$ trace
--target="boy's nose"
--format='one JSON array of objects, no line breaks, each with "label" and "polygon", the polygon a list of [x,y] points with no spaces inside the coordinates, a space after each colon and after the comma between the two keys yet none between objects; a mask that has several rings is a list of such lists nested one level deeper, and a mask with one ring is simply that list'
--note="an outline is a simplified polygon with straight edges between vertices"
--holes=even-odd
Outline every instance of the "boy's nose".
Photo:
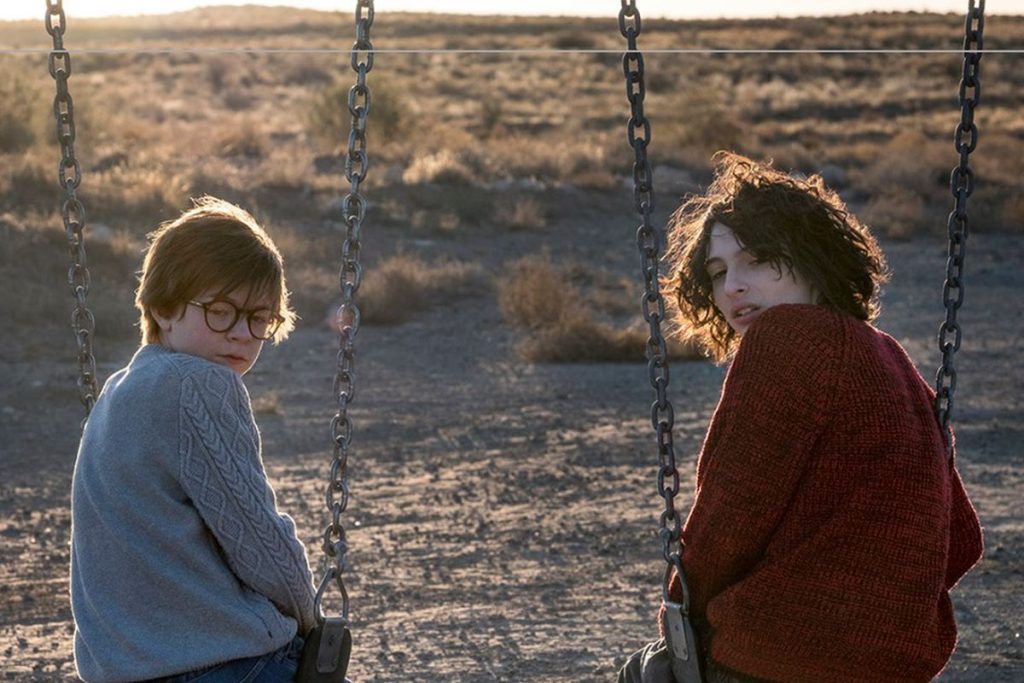
[{"label": "boy's nose", "polygon": [[227,332],[229,338],[236,339],[240,339],[253,338],[249,328],[247,315],[239,315],[238,319],[234,325]]},{"label": "boy's nose", "polygon": [[732,296],[744,293],[747,289],[747,286],[744,280],[739,276],[734,274],[731,271],[726,273],[725,291],[727,295]]}]

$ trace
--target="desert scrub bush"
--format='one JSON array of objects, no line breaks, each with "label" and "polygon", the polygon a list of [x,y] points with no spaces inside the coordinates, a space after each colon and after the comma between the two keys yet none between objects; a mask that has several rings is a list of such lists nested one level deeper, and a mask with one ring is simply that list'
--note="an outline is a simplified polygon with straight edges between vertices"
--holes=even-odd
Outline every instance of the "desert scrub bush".
[{"label": "desert scrub bush", "polygon": [[[582,294],[566,270],[555,268],[546,252],[521,258],[510,264],[506,274],[498,282],[498,304],[504,319],[512,326],[525,330],[526,334],[516,348],[520,356],[530,362],[580,362],[643,361],[648,333],[642,324],[619,329],[609,323],[595,319]],[[669,354],[675,358],[698,358],[699,354],[694,349],[669,341]]]},{"label": "desert scrub bush", "polygon": [[883,145],[881,150],[876,149],[871,162],[856,175],[854,182],[857,189],[868,194],[883,194],[896,189],[912,192],[924,198],[935,197],[936,192],[949,185],[949,171],[956,159],[947,136],[926,135],[919,130],[905,130],[895,135]]},{"label": "desert scrub bush", "polygon": [[32,208],[43,209],[59,205],[62,195],[57,176],[56,163],[51,164],[29,153],[20,155],[10,155],[0,159],[0,163],[6,167],[6,172],[0,176],[0,206],[10,209],[21,208]]},{"label": "desert scrub bush", "polygon": [[483,268],[478,264],[449,260],[429,262],[418,256],[410,254],[398,253],[367,269],[357,297],[363,322],[374,324],[394,324],[404,321],[414,313],[432,307],[448,304],[481,291],[486,285]]},{"label": "desert scrub bush", "polygon": [[179,212],[187,205],[188,195],[186,184],[181,178],[165,173],[158,169],[117,166],[104,172],[91,175],[88,189],[84,191],[86,207],[90,207],[93,214],[109,222],[128,221],[139,224],[149,229]]},{"label": "desert scrub bush", "polygon": [[468,186],[472,184],[475,175],[473,169],[467,164],[462,155],[447,149],[443,149],[435,153],[415,157],[402,174],[403,183],[410,184],[435,183],[443,185]]},{"label": "desert scrub bush", "polygon": [[490,138],[487,148],[487,171],[492,177],[529,178],[545,181],[564,182],[587,186],[595,182],[600,185],[606,181],[602,178],[597,179],[617,164],[627,160],[628,146],[618,138],[618,149],[612,149],[607,135],[603,133],[587,133],[582,135],[562,136],[540,142],[536,136],[521,134]]},{"label": "desert scrub bush", "polygon": [[919,194],[910,190],[894,187],[872,197],[866,206],[860,213],[860,218],[876,233],[885,234],[895,239],[908,239],[929,227],[928,215],[925,209],[925,203]]},{"label": "desert scrub bush", "polygon": [[480,125],[484,136],[490,136],[498,130],[502,123],[504,111],[504,105],[500,98],[492,96],[485,96],[480,103]]},{"label": "desert scrub bush", "polygon": [[508,265],[505,275],[498,281],[498,300],[499,308],[505,321],[515,327],[532,330],[558,325],[562,320],[571,317],[573,311],[580,308],[580,294],[563,271],[556,269],[551,262],[549,253],[541,253],[520,258]]},{"label": "desert scrub bush", "polygon": [[0,102],[4,103],[0,109],[0,153],[18,153],[30,148],[40,137],[47,117],[52,117],[52,108],[47,106],[42,90],[37,83],[38,78],[33,79],[28,77],[21,62],[4,60],[0,65]]},{"label": "desert scrub bush", "polygon": [[597,48],[597,42],[594,36],[591,34],[579,29],[560,32],[554,39],[554,48],[561,50],[593,50]]},{"label": "desert scrub bush", "polygon": [[907,130],[896,135],[884,145],[884,154],[877,156],[867,167],[853,174],[852,185],[869,198],[861,217],[876,231],[898,239],[907,239],[942,223],[942,211],[947,205],[938,206],[936,200],[948,197],[948,192],[943,192],[949,181],[950,156],[944,142],[915,130]]},{"label": "desert scrub bush", "polygon": [[253,118],[245,118],[239,125],[230,125],[220,133],[215,143],[215,148],[222,157],[244,157],[252,159],[259,159],[267,156],[269,145],[269,137],[266,132]]},{"label": "desert scrub bush", "polygon": [[[352,121],[352,116],[348,106],[349,91],[353,84],[346,78],[338,77],[315,91],[308,107],[307,124],[312,135],[328,144],[344,144],[348,139]],[[410,100],[403,89],[393,80],[374,73],[367,80],[370,92],[370,108],[367,135],[385,143],[405,136],[410,126]]]},{"label": "desert scrub bush", "polygon": [[546,209],[541,199],[525,194],[501,194],[495,203],[494,214],[494,221],[499,225],[512,230],[537,230],[545,228],[548,222]]},{"label": "desert scrub bush", "polygon": [[726,96],[726,89],[732,87],[726,79],[712,78],[706,82],[677,89],[670,94],[656,96],[668,101],[664,104],[652,104],[651,111],[670,111],[670,116],[652,117],[653,130],[657,131],[658,141],[652,152],[653,156],[661,156],[658,162],[681,162],[685,164],[694,161],[686,155],[696,153],[698,160],[719,149],[740,149],[747,141],[745,126]]},{"label": "desert scrub bush", "polygon": [[1000,213],[1000,227],[1004,230],[1020,234],[1024,234],[1024,194],[1017,194],[1006,198],[1003,203]]}]

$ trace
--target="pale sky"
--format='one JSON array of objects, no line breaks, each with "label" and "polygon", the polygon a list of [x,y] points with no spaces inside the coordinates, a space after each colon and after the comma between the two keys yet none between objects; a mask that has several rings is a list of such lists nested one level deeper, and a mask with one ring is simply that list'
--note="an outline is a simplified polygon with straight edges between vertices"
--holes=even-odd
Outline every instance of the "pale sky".
[{"label": "pale sky", "polygon": [[[636,0],[643,18],[668,17],[672,18],[757,17],[846,14],[871,11],[924,11],[964,13],[968,5],[967,0],[788,0],[784,3],[771,0],[722,0],[710,3],[690,2],[683,0]],[[375,12],[404,11],[491,14],[616,16],[621,5],[615,0],[457,0],[375,0]],[[354,0],[132,0],[64,0],[65,11],[72,17],[88,17],[138,14],[157,14],[183,10],[204,5],[234,5],[249,4],[294,6],[322,10],[352,12],[355,6]],[[0,0],[0,19],[41,19],[45,13],[45,2],[41,0]],[[1024,14],[1024,0],[987,0],[986,14]]]}]

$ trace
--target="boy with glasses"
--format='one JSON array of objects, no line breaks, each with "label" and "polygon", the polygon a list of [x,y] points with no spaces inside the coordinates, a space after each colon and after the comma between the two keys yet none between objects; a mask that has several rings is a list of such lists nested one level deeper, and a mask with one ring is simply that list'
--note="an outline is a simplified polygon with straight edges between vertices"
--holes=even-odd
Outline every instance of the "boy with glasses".
[{"label": "boy with glasses", "polygon": [[72,497],[71,599],[76,626],[75,659],[80,676],[87,682],[142,680],[186,681],[201,675],[203,681],[293,681],[303,637],[315,625],[312,579],[304,547],[289,516],[279,512],[261,460],[259,435],[242,377],[255,364],[265,340],[282,341],[294,327],[295,314],[289,307],[282,259],[271,239],[248,213],[224,201],[208,197],[152,234],[136,297],[143,343],[129,363],[107,381],[86,425],[76,461]]}]

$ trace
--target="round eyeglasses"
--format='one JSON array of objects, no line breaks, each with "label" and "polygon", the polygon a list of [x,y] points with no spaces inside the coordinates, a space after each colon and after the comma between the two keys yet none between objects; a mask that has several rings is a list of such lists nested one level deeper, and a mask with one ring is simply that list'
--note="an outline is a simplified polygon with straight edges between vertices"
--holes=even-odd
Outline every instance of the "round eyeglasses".
[{"label": "round eyeglasses", "polygon": [[205,323],[212,332],[223,333],[231,330],[237,323],[240,317],[244,314],[246,318],[249,331],[254,338],[261,340],[267,340],[273,337],[284,321],[283,317],[269,309],[264,308],[253,310],[240,309],[228,301],[220,300],[205,302],[192,300],[188,303],[204,310]]}]

